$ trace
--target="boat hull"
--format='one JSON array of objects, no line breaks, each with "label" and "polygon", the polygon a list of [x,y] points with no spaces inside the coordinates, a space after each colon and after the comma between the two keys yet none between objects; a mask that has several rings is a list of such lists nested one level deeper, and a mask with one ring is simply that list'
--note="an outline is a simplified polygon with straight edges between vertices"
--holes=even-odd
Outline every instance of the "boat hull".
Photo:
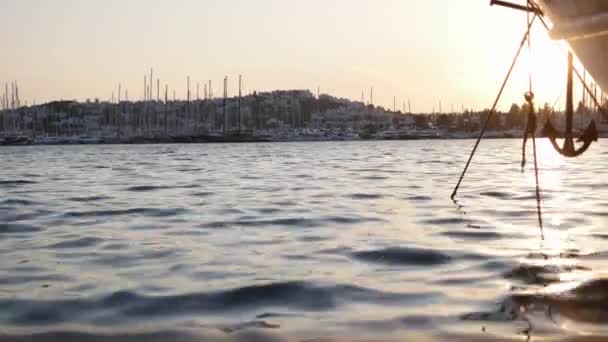
[{"label": "boat hull", "polygon": [[8,136],[1,140],[1,145],[28,145],[32,144],[32,139],[26,136]]},{"label": "boat hull", "polygon": [[608,90],[608,33],[608,21],[603,20],[608,17],[608,0],[541,0],[539,3],[546,14],[552,22],[557,36],[565,37],[574,52],[585,68],[602,89]]}]

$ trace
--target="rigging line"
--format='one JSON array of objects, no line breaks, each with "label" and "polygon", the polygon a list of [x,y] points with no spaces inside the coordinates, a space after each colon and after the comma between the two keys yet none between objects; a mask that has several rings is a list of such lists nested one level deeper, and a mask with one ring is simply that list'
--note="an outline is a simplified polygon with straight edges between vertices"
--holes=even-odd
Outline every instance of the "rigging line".
[{"label": "rigging line", "polygon": [[[527,41],[529,58],[530,60],[528,64],[529,64],[529,92],[532,93],[532,46],[531,41],[532,39],[531,34],[530,15],[530,11],[526,11],[527,19],[527,31],[528,37]],[[531,1],[532,0],[528,0],[527,3],[528,9],[533,8]]]},{"label": "rigging line", "polygon": [[462,182],[467,171],[481,141],[484,135],[490,120],[496,109],[496,108],[508,81],[517,62],[524,46],[529,37],[530,28],[538,16],[536,13],[528,25],[528,29],[525,33],[520,44],[516,54],[513,60],[508,72],[494,101],[492,108],[489,113],[484,123],[474,146],[457,184],[454,189],[450,199],[454,200]]},{"label": "rigging line", "polygon": [[541,239],[544,240],[544,232],[542,216],[541,199],[541,192],[539,178],[538,162],[536,144],[535,133],[532,133],[532,140],[534,159],[535,175],[536,191],[536,195],[537,209],[538,219],[541,235]]},{"label": "rigging line", "polygon": [[[534,97],[532,85],[532,66],[530,66],[529,73],[529,108],[528,125],[532,124],[530,132],[527,131],[530,126],[525,128],[526,129],[522,151],[522,172],[525,165],[525,149],[528,133],[531,133],[532,138],[535,178],[535,193],[536,197],[538,221],[542,240],[544,240],[544,232],[542,216],[541,193],[539,177],[538,158],[536,144],[536,137],[535,137],[537,126],[537,117],[534,113],[534,105],[532,101]],[[530,56],[532,56],[531,37],[530,30],[531,28],[529,16],[529,11],[528,14],[528,47]],[[534,7],[533,0],[527,0],[527,6],[530,8]]]},{"label": "rigging line", "polygon": [[556,105],[557,107],[558,102],[560,102],[563,97],[564,92],[565,88],[562,88],[561,92],[560,92],[559,96],[557,96],[551,107],[551,111],[554,112]]},{"label": "rigging line", "polygon": [[573,71],[581,82],[590,96],[596,106],[604,113],[606,113],[606,111],[604,107],[600,105],[596,97],[589,87],[584,81],[583,78],[576,68],[573,67]]},{"label": "rigging line", "polygon": [[[528,137],[531,129],[534,133],[536,129],[536,121],[533,115],[534,108],[533,107],[533,100],[534,96],[532,82],[532,51],[531,40],[530,11],[526,11],[527,21],[527,30],[528,38],[527,42],[529,62],[528,65],[529,87],[528,91],[525,95],[526,100],[528,103],[528,110],[527,121],[524,133],[522,144],[521,167],[523,174],[526,163],[526,149]],[[527,6],[529,10],[532,6],[530,0],[527,0]]]}]

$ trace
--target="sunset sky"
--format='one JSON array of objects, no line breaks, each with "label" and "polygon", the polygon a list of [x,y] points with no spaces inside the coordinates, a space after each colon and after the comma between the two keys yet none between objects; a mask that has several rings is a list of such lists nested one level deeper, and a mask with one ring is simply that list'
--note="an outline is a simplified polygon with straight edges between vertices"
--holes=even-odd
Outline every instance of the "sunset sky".
[{"label": "sunset sky", "polygon": [[[230,78],[230,94],[235,94],[238,74],[243,74],[245,91],[283,89],[309,89],[316,93],[318,85],[324,93],[359,100],[364,89],[367,102],[370,86],[374,87],[374,103],[393,107],[393,96],[397,97],[398,109],[410,97],[414,112],[438,110],[440,100],[444,111],[460,110],[461,106],[478,109],[489,107],[518,45],[525,27],[525,13],[490,6],[488,0],[171,0],[0,0],[0,83],[18,80],[23,100],[41,102],[53,99],[108,99],[120,82],[128,90],[130,99],[143,98],[143,78],[153,66],[155,74],[181,97],[186,97],[186,76],[191,75],[193,93],[197,83],[212,79],[217,95],[224,75]],[[529,65],[535,65],[534,81],[538,102],[556,102],[565,87],[565,53],[561,44],[550,41],[539,25],[534,34],[534,60],[520,65],[500,107],[506,109],[514,101],[521,103],[526,90]]]}]

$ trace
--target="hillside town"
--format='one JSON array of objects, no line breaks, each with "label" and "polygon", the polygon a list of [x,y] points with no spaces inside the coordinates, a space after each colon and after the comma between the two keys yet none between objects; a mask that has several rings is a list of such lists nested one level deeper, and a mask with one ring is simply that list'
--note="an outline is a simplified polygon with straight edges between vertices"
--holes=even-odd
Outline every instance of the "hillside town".
[{"label": "hillside town", "polygon": [[[474,111],[468,110],[456,113],[410,113],[403,110],[391,110],[360,101],[353,101],[324,94],[315,95],[307,90],[278,90],[270,92],[255,92],[246,96],[184,100],[151,98],[136,102],[125,100],[111,101],[88,100],[84,102],[70,101],[55,101],[35,106],[22,106],[14,101],[4,101],[0,115],[0,144],[51,144],[211,142],[338,140],[377,139],[431,139],[474,138],[488,116],[489,110]],[[513,104],[508,112],[497,112],[488,123],[489,136],[502,138],[521,137],[528,111],[527,105]],[[580,103],[576,111],[575,127],[584,127],[592,120],[596,120],[601,133],[607,133],[606,117],[598,110]],[[563,126],[563,114],[546,104],[536,109],[540,128],[549,119],[558,127]]]}]

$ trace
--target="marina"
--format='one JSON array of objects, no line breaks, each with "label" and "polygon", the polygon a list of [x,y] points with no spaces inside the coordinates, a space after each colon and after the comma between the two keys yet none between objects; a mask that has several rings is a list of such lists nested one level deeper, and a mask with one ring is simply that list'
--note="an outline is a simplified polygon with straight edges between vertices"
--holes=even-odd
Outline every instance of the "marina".
[{"label": "marina", "polygon": [[[234,98],[163,101],[148,101],[94,102],[58,101],[40,105],[0,110],[0,145],[23,145],[84,144],[103,143],[107,144],[156,143],[256,142],[273,141],[398,140],[435,139],[475,139],[490,110],[475,111],[467,110],[461,113],[406,113],[322,94],[317,97],[307,90],[293,90],[258,93]],[[525,106],[520,107],[514,104],[509,112],[497,113],[487,136],[491,138],[520,138],[523,134],[521,112]],[[592,120],[596,120],[600,136],[608,136],[608,126],[605,115],[597,108],[590,105],[579,108],[576,123],[581,125]],[[564,114],[546,106],[539,109],[539,115],[560,121]]]}]

